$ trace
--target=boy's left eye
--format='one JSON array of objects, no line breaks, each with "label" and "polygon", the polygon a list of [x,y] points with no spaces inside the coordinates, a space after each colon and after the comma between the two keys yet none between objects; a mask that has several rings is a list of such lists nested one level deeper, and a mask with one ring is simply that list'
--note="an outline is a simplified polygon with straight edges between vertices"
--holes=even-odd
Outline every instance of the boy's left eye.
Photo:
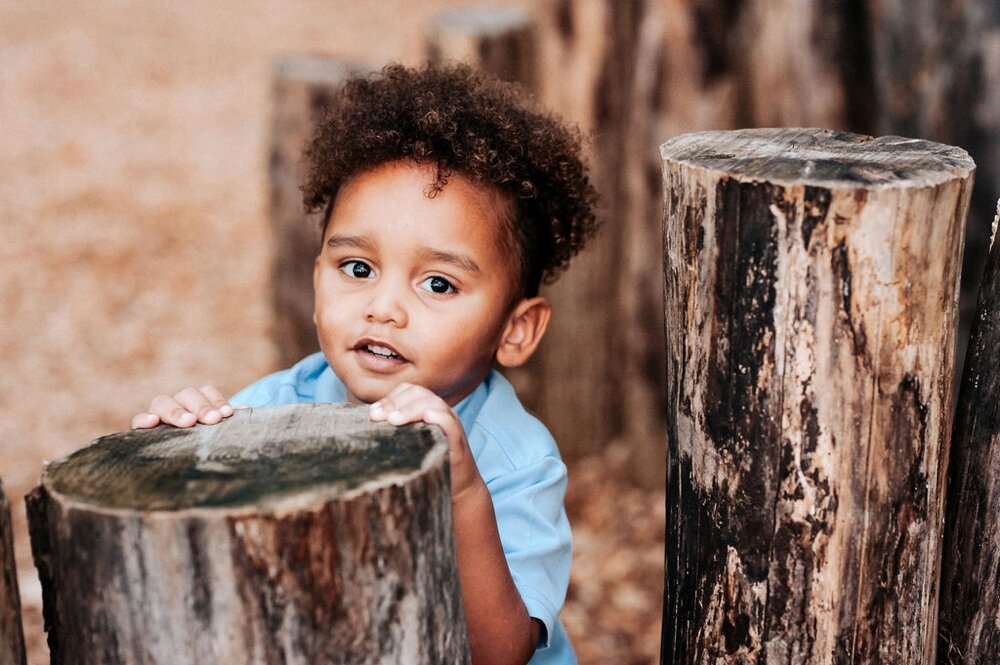
[{"label": "boy's left eye", "polygon": [[420,283],[421,287],[436,294],[446,294],[455,292],[455,289],[451,282],[444,278],[439,276],[432,276]]}]

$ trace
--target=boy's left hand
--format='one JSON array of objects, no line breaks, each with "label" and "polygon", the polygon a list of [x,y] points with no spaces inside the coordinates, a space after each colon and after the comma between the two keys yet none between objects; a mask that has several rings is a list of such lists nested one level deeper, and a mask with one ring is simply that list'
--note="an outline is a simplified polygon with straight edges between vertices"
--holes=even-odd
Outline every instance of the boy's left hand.
[{"label": "boy's left hand", "polygon": [[452,499],[454,503],[469,490],[479,487],[483,482],[469,447],[462,423],[455,412],[445,401],[428,389],[414,384],[401,383],[386,396],[370,405],[370,416],[373,421],[384,421],[396,426],[417,422],[439,425],[445,433],[449,446]]}]

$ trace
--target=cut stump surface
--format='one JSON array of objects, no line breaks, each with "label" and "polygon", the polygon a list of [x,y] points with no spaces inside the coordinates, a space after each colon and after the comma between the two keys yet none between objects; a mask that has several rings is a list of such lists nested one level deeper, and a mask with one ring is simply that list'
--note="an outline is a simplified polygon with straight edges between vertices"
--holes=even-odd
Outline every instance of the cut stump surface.
[{"label": "cut stump surface", "polygon": [[45,622],[54,663],[85,662],[120,663],[296,663],[467,662],[467,641],[456,572],[445,439],[438,429],[418,424],[399,428],[370,422],[365,408],[330,405],[299,405],[263,409],[243,409],[219,425],[131,431],[105,437],[51,465],[28,501],[33,551],[43,585]]}]

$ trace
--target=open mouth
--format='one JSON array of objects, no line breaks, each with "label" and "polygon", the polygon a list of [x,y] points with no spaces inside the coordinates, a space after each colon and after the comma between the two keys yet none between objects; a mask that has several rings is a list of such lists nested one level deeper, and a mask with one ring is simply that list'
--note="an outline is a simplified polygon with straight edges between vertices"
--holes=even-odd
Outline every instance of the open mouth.
[{"label": "open mouth", "polygon": [[358,350],[367,353],[379,358],[386,359],[404,360],[404,358],[393,349],[386,346],[373,343],[362,343],[355,348]]}]

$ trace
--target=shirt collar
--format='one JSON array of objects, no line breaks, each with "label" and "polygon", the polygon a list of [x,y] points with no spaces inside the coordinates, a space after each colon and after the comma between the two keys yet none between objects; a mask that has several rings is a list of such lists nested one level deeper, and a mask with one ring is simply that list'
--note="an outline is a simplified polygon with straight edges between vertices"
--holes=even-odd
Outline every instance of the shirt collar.
[{"label": "shirt collar", "polygon": [[471,431],[472,426],[478,416],[480,411],[488,396],[489,390],[489,384],[492,378],[493,372],[491,371],[484,380],[480,382],[474,390],[454,407],[455,412],[459,417],[462,423],[467,436]]}]

